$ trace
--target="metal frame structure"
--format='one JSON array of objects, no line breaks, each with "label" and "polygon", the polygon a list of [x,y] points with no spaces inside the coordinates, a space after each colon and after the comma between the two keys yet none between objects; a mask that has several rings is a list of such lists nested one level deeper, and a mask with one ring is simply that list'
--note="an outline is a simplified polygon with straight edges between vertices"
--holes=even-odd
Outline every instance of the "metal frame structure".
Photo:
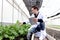
[{"label": "metal frame structure", "polygon": [[[12,24],[14,21],[14,7],[18,12],[18,20],[19,18],[19,14],[20,12],[22,17],[23,14],[28,18],[28,17],[25,13],[20,7],[16,1],[14,0],[12,0],[12,4],[11,2],[8,1],[10,0],[6,0],[12,7]],[[2,0],[2,4],[1,11],[1,26],[3,22],[3,8],[4,0]],[[16,4],[16,8],[15,6]],[[22,13],[22,12],[23,12],[24,13]],[[23,18],[22,19],[23,21]]]}]

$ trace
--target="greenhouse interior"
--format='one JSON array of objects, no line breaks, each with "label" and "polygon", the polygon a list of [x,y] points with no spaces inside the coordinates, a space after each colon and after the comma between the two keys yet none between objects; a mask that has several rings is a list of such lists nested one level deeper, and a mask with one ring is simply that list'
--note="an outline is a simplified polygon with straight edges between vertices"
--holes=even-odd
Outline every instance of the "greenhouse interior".
[{"label": "greenhouse interior", "polygon": [[[29,21],[29,19],[32,14],[31,10],[31,6],[35,5],[39,8],[39,12],[41,12],[45,17],[44,21],[45,20],[46,31],[47,33],[47,39],[44,40],[60,40],[60,35],[59,37],[60,33],[60,0],[0,0],[0,40],[27,40],[26,36],[27,36],[28,29],[31,25]],[[26,22],[28,24],[22,24],[22,22]],[[31,40],[35,40],[33,38],[33,36]],[[36,40],[37,40],[37,39],[36,38]]]}]

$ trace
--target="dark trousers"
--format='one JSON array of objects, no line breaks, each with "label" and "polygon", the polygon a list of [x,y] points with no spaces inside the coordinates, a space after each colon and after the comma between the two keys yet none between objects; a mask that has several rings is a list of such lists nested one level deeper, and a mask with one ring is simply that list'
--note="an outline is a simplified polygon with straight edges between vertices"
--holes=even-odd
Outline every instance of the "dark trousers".
[{"label": "dark trousers", "polygon": [[36,27],[32,28],[30,29],[32,30],[28,31],[27,38],[29,40],[31,40],[31,35],[36,32],[39,31],[40,33],[40,30],[44,30],[45,28],[45,23],[43,22],[41,23],[35,28]]}]

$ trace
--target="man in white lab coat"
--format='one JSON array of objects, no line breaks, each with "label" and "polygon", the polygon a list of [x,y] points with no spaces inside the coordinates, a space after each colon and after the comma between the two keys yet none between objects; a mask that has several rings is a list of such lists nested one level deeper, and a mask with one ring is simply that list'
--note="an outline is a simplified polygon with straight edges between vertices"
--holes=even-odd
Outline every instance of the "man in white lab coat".
[{"label": "man in white lab coat", "polygon": [[39,37],[40,40],[43,40],[45,37],[46,36],[45,25],[43,18],[44,17],[39,11],[38,7],[34,6],[33,5],[31,9],[32,13],[33,13],[31,17],[34,17],[33,20],[36,24],[32,25],[31,26],[28,30],[27,39],[30,40],[31,40],[31,37],[32,33],[36,33],[34,34]]}]

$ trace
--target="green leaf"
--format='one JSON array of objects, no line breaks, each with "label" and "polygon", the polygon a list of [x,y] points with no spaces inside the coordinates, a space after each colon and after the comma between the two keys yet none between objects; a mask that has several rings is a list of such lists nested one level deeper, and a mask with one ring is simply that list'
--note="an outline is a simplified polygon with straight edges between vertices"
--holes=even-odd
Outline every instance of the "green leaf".
[{"label": "green leaf", "polygon": [[10,39],[13,40],[15,37],[16,36],[9,36]]},{"label": "green leaf", "polygon": [[0,36],[0,40],[4,39],[3,38],[3,36]]},{"label": "green leaf", "polygon": [[4,34],[4,37],[6,38],[10,37],[6,34]]}]

